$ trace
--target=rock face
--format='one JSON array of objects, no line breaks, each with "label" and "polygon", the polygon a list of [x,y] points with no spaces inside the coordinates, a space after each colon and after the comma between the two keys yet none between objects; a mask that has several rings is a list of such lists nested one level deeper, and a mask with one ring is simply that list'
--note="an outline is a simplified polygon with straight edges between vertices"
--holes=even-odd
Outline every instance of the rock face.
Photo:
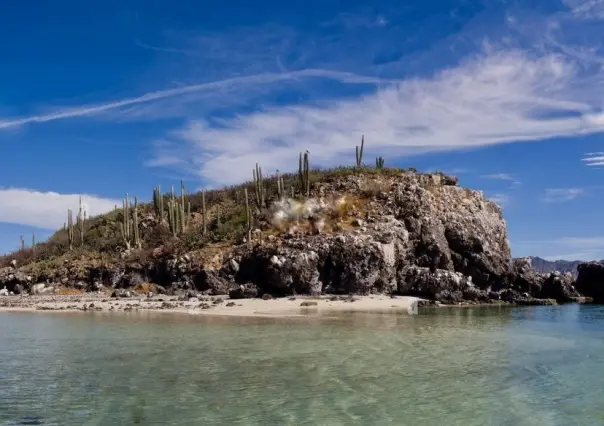
[{"label": "rock face", "polygon": [[[153,259],[146,263],[132,263],[110,268],[89,268],[87,278],[82,276],[82,268],[70,268],[79,271],[72,277],[69,267],[62,267],[64,272],[45,277],[47,281],[80,282],[87,279],[88,289],[107,287],[120,289],[133,288],[149,281],[166,288],[167,292],[196,290],[209,294],[230,294],[232,298],[311,294],[362,294],[381,293],[419,296],[444,303],[506,301],[537,304],[536,298],[555,299],[562,303],[578,295],[567,275],[535,274],[529,258],[512,261],[505,223],[499,206],[483,197],[482,193],[459,187],[456,179],[439,174],[423,174],[402,171],[398,174],[344,175],[316,184],[312,189],[311,198],[302,204],[294,200],[277,201],[256,223],[259,228],[250,242],[221,248],[211,259],[200,260],[189,254],[167,259]],[[5,285],[11,292],[17,282],[28,288],[32,285],[15,276],[15,268],[10,268],[11,279],[4,279],[0,270],[0,286]]]},{"label": "rock face", "polygon": [[585,296],[593,298],[594,303],[604,303],[604,263],[597,262],[580,263],[577,268],[578,272],[578,277],[575,285],[578,291]]}]

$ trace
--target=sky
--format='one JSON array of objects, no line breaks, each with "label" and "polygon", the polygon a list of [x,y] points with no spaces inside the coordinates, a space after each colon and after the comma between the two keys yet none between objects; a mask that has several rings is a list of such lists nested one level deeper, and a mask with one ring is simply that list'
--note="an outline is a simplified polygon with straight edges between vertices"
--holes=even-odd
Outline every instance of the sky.
[{"label": "sky", "polygon": [[90,216],[112,209],[127,193],[149,201],[155,184],[167,188],[183,179],[190,191],[249,180],[256,161],[266,173],[296,170],[299,152],[309,149],[312,166],[354,164],[355,147],[365,135],[365,157],[371,165],[375,156],[384,156],[388,166],[415,167],[421,171],[441,170],[457,176],[461,185],[479,190],[502,207],[514,257],[533,255],[553,259],[604,259],[604,231],[601,218],[604,200],[604,0],[407,0],[308,0],[208,1],[110,0],[95,2],[39,0],[33,8],[29,2],[0,1],[0,254],[18,248],[21,234],[27,241],[46,238],[66,221],[68,207],[76,210],[80,195]]}]

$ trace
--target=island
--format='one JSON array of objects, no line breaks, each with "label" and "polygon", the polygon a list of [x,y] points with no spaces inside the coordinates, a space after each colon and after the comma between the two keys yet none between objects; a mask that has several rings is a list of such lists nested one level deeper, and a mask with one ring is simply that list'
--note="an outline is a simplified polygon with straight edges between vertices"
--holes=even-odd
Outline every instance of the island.
[{"label": "island", "polygon": [[112,309],[112,300],[121,300],[116,309],[173,308],[225,311],[227,305],[233,309],[278,299],[291,306],[311,308],[323,302],[348,305],[370,298],[390,307],[404,308],[416,300],[419,306],[495,304],[535,305],[604,300],[600,286],[604,266],[597,262],[578,265],[578,279],[569,273],[536,273],[529,258],[513,259],[501,209],[496,203],[485,198],[482,192],[459,186],[457,178],[440,172],[421,173],[412,168],[386,167],[382,157],[375,158],[375,166],[363,164],[363,144],[360,144],[355,165],[325,169],[310,167],[310,153],[300,153],[297,173],[278,173],[265,177],[260,164],[250,171],[251,180],[234,186],[188,194],[181,181],[180,191],[153,188],[153,202],[142,203],[127,196],[112,212],[88,218],[85,211],[67,212],[65,225],[45,242],[32,244],[0,258],[0,308],[35,307],[39,309]]}]

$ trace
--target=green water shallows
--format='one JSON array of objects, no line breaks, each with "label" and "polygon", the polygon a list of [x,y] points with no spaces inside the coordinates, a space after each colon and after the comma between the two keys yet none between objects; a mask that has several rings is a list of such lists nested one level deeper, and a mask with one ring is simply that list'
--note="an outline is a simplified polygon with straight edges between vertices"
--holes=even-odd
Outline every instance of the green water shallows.
[{"label": "green water shallows", "polygon": [[130,425],[134,424],[205,425],[600,425],[604,424],[604,308],[574,305],[515,309],[440,309],[415,316],[355,314],[343,319],[317,320],[251,320],[161,315],[56,314],[0,313],[0,425],[21,424],[68,425]]}]

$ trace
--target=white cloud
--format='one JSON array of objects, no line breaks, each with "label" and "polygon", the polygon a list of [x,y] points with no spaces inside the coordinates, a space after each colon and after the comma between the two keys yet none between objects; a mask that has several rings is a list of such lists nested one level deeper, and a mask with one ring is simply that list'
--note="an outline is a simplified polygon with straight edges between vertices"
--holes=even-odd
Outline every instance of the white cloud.
[{"label": "white cloud", "polygon": [[581,188],[547,188],[545,192],[543,199],[546,202],[563,202],[570,201],[584,194],[585,190]]},{"label": "white cloud", "polygon": [[[311,105],[272,107],[221,121],[218,126],[207,120],[194,120],[167,139],[172,141],[171,156],[175,152],[205,179],[222,184],[234,183],[249,178],[249,171],[257,161],[268,170],[292,170],[296,166],[298,152],[309,149],[313,165],[328,165],[345,162],[342,158],[350,158],[361,134],[365,134],[367,157],[377,154],[387,158],[427,152],[477,147],[516,141],[528,141],[604,131],[604,123],[585,120],[594,108],[590,103],[582,101],[580,94],[590,79],[583,76],[579,79],[577,66],[571,59],[555,54],[536,57],[519,50],[486,53],[427,78],[410,78],[360,97]],[[604,87],[591,89],[604,93]],[[163,140],[163,151],[169,142]]]},{"label": "white cloud", "polygon": [[[44,229],[58,229],[66,222],[68,209],[73,209],[74,221],[79,209],[79,194],[61,194],[53,192],[41,192],[29,189],[7,188],[0,190],[0,222],[32,226]],[[82,203],[88,217],[111,211],[116,205],[121,205],[121,201],[96,197],[97,196],[82,194]]]}]

